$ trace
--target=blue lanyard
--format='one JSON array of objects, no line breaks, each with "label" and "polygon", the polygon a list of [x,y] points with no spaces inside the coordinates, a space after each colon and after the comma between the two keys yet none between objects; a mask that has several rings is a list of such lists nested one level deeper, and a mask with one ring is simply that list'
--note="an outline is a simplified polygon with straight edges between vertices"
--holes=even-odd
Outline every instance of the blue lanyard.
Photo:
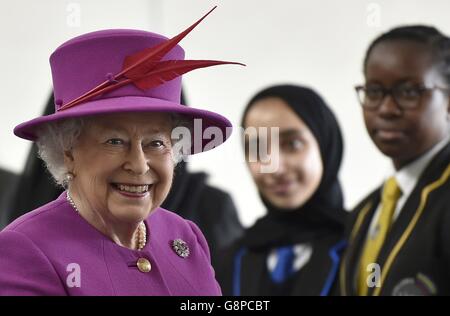
[{"label": "blue lanyard", "polygon": [[347,246],[347,242],[346,240],[342,240],[335,244],[329,251],[329,256],[331,257],[332,263],[332,267],[329,273],[324,286],[320,294],[320,296],[328,296],[332,286],[337,274],[341,257],[341,253],[343,249]]},{"label": "blue lanyard", "polygon": [[233,296],[240,296],[241,286],[241,268],[242,258],[245,253],[246,253],[247,249],[245,248],[241,248],[236,254],[234,259],[233,274],[233,288],[232,290]]},{"label": "blue lanyard", "polygon": [[[328,296],[332,286],[337,274],[339,268],[340,258],[340,254],[347,245],[347,243],[344,239],[335,244],[329,251],[329,255],[332,261],[332,266],[330,271],[328,275],[323,288],[319,296]],[[234,258],[233,272],[232,295],[235,296],[241,296],[241,275],[242,259],[248,249],[242,247],[236,254]]]}]

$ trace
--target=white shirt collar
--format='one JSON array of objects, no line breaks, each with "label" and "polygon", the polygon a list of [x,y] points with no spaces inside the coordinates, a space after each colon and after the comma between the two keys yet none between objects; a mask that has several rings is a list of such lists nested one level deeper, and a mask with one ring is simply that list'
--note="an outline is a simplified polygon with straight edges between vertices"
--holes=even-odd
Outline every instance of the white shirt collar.
[{"label": "white shirt collar", "polygon": [[[402,192],[402,194],[397,203],[393,216],[394,222],[398,217],[403,207],[412,192],[425,168],[439,151],[446,146],[450,139],[450,135],[435,145],[419,158],[397,171],[392,171],[391,169],[390,175],[395,177]],[[381,210],[381,203],[380,203],[371,221],[368,236],[371,236],[374,232]]]},{"label": "white shirt collar", "polygon": [[420,176],[423,172],[426,167],[432,159],[450,140],[450,136],[447,136],[441,141],[435,145],[429,150],[417,159],[404,167],[397,171],[394,175],[400,188],[402,192],[402,197],[406,199],[410,195],[417,183]]}]

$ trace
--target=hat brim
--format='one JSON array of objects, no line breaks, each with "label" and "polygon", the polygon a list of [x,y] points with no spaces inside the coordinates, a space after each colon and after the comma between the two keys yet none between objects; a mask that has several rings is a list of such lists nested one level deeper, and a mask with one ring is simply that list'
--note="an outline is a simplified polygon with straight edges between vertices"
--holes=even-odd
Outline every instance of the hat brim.
[{"label": "hat brim", "polygon": [[[14,128],[14,134],[19,137],[27,140],[36,141],[38,137],[36,132],[38,128],[45,124],[67,119],[99,115],[104,114],[153,112],[175,113],[184,116],[187,120],[201,119],[201,129],[202,135],[196,135],[192,134],[192,146],[189,154],[194,154],[212,149],[212,147],[206,144],[211,142],[211,138],[205,139],[204,132],[208,127],[216,127],[220,129],[222,133],[222,140],[218,139],[214,139],[215,147],[226,141],[231,134],[232,126],[228,119],[216,113],[205,110],[197,109],[189,107],[173,102],[160,99],[138,96],[123,96],[90,101],[50,115],[42,116],[20,124]],[[201,139],[201,146],[194,146],[196,139]],[[194,129],[194,133],[199,131]]]}]

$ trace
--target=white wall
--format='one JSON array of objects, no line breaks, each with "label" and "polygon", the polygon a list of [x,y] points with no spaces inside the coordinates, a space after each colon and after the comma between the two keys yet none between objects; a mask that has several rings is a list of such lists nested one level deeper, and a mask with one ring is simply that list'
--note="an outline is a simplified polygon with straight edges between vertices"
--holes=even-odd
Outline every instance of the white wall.
[{"label": "white wall", "polygon": [[22,169],[29,147],[30,143],[13,136],[12,129],[19,123],[37,116],[41,114],[46,103],[51,90],[51,74],[48,59],[53,50],[63,42],[75,36],[88,32],[106,28],[135,28],[150,29],[162,33],[162,27],[161,1],[133,0],[134,6],[129,6],[129,1],[117,0],[80,0],[76,1],[64,0],[5,0],[0,2],[0,99],[0,139],[2,145],[0,151],[0,167],[8,168],[18,172]]},{"label": "white wall", "polygon": [[[377,152],[365,132],[360,109],[353,90],[354,85],[362,82],[361,67],[363,55],[370,41],[381,32],[399,24],[410,23],[433,24],[450,35],[450,0],[381,0],[377,1],[359,0],[277,0],[235,0],[219,1],[202,0],[124,1],[112,0],[68,1],[59,0],[23,1],[1,1],[0,35],[2,40],[0,50],[0,89],[2,101],[0,108],[0,137],[3,146],[0,150],[0,165],[20,172],[28,149],[28,143],[12,136],[12,130],[15,125],[41,113],[51,85],[48,57],[54,48],[64,40],[79,34],[97,29],[122,27],[141,28],[172,36],[177,34],[217,4],[219,8],[182,41],[187,57],[193,59],[217,59],[239,61],[247,64],[246,68],[234,66],[224,66],[195,71],[185,76],[184,82],[189,103],[193,106],[219,112],[230,118],[234,125],[238,125],[243,107],[252,94],[269,84],[289,82],[312,86],[322,94],[334,110],[342,126],[346,146],[341,177],[348,207],[352,206],[380,182],[390,166],[388,161]],[[241,220],[247,226],[264,212],[245,166],[239,140],[235,134],[230,141],[213,151],[194,156],[190,161],[192,170],[207,170],[211,175],[210,182],[230,192],[239,208]],[[72,26],[74,11],[68,12],[70,2],[80,7],[80,27]]]}]

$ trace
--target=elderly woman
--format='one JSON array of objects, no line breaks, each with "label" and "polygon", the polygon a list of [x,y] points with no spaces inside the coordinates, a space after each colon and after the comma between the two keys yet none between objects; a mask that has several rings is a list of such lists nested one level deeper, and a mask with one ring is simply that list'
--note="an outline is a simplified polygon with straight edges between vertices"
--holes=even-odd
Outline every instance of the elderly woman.
[{"label": "elderly woman", "polygon": [[[196,225],[160,207],[170,190],[174,167],[183,154],[192,154],[212,148],[200,137],[200,145],[189,147],[190,138],[171,131],[180,125],[190,127],[195,119],[201,120],[202,128],[190,136],[195,142],[207,128],[222,132],[222,143],[230,133],[224,133],[231,125],[227,119],[215,113],[185,107],[179,103],[181,80],[180,75],[192,69],[225,63],[216,61],[188,61],[183,59],[184,53],[178,42],[202,20],[171,40],[157,34],[133,30],[107,30],[82,35],[61,45],[50,57],[53,77],[56,113],[26,122],[16,127],[15,135],[38,143],[40,155],[56,181],[66,187],[66,191],[55,200],[17,219],[0,233],[0,295],[220,295],[221,291],[215,279],[205,238]],[[175,133],[184,146],[177,146]]]}]

